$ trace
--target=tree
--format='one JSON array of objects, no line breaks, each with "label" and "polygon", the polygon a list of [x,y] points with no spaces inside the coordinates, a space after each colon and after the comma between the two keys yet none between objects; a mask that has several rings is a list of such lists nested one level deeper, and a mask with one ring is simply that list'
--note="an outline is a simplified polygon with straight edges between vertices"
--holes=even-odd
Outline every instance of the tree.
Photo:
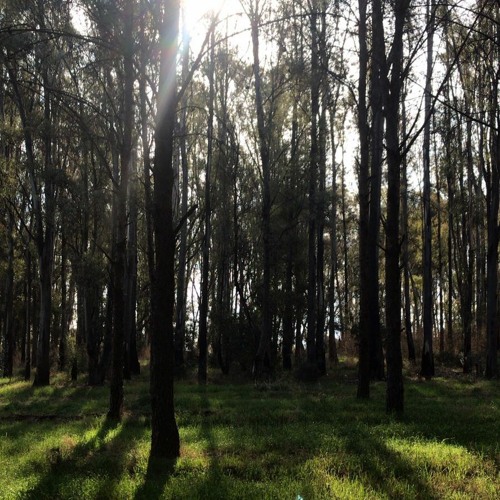
[{"label": "tree", "polygon": [[172,459],[178,457],[180,452],[179,435],[174,412],[174,343],[173,312],[175,292],[174,258],[175,254],[175,237],[173,223],[172,196],[174,172],[173,164],[174,133],[176,121],[177,92],[176,87],[176,51],[179,27],[179,0],[165,0],[162,4],[161,14],[162,18],[160,38],[160,73],[155,134],[154,172],[154,197],[153,214],[156,256],[155,269],[155,278],[152,284],[152,314],[153,322],[151,336],[151,364],[150,387],[152,412],[151,419],[152,432],[150,457]]},{"label": "tree", "polygon": [[432,319],[433,311],[432,288],[432,257],[431,248],[432,236],[431,232],[430,157],[431,112],[432,76],[433,52],[433,44],[435,17],[435,7],[432,1],[428,0],[426,10],[427,48],[427,67],[425,97],[425,105],[423,153],[423,168],[424,174],[423,197],[424,230],[423,279],[423,316],[424,344],[422,352],[421,376],[428,379],[434,376],[433,342]]},{"label": "tree", "polygon": [[214,142],[214,111],[215,89],[214,84],[215,62],[215,38],[212,30],[209,53],[210,57],[208,64],[209,93],[208,98],[207,137],[207,154],[205,176],[204,199],[204,225],[202,245],[201,294],[199,334],[198,341],[199,356],[198,365],[198,382],[205,385],[207,378],[208,334],[208,325],[209,281],[211,234],[212,230],[211,223],[212,210],[211,205],[211,183]]},{"label": "tree", "polygon": [[124,279],[127,266],[127,200],[128,196],[130,167],[132,159],[134,112],[134,96],[133,92],[135,79],[134,68],[134,42],[133,38],[134,20],[134,2],[130,0],[124,4],[123,17],[123,28],[121,42],[121,48],[123,56],[123,134],[120,147],[120,176],[116,186],[117,194],[117,221],[115,247],[113,254],[113,307],[112,372],[110,390],[110,407],[108,413],[108,418],[120,421],[123,409],[123,370],[124,366],[125,318],[126,307],[125,300],[125,286]]},{"label": "tree", "polygon": [[391,67],[390,79],[387,86],[386,137],[388,176],[387,199],[386,240],[386,257],[385,266],[386,288],[387,370],[386,408],[388,412],[402,413],[404,405],[404,396],[402,366],[401,339],[401,283],[400,260],[400,239],[399,235],[400,221],[400,191],[401,183],[400,174],[402,161],[399,129],[400,117],[400,98],[403,85],[403,36],[409,5],[409,0],[397,0],[394,5],[394,31],[393,40],[388,59]]},{"label": "tree", "polygon": [[271,369],[271,349],[272,326],[271,295],[271,190],[270,179],[271,161],[268,140],[268,129],[265,119],[262,91],[262,84],[259,49],[259,27],[261,20],[261,9],[259,0],[249,0],[247,14],[250,20],[253,55],[253,67],[255,102],[260,160],[262,172],[262,186],[263,190],[262,209],[262,226],[263,258],[262,269],[263,273],[262,282],[262,327],[254,363],[254,373],[257,378],[262,376]]}]

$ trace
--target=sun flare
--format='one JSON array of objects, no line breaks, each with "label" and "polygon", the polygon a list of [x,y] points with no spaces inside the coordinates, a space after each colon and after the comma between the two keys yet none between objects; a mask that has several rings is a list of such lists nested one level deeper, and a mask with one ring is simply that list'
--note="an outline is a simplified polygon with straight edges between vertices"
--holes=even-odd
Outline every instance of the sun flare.
[{"label": "sun flare", "polygon": [[196,31],[199,24],[205,25],[205,21],[212,15],[216,15],[222,12],[227,7],[229,3],[233,3],[237,0],[182,0],[181,5],[183,20],[184,18],[185,27],[189,32]]}]

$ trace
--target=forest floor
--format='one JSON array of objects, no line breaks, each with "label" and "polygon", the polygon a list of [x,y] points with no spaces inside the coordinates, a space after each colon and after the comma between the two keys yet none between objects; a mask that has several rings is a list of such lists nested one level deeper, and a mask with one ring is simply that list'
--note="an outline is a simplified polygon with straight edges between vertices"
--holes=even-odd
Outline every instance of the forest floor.
[{"label": "forest floor", "polygon": [[385,414],[385,383],[373,383],[370,401],[356,400],[355,372],[351,363],[344,363],[319,382],[305,385],[284,377],[269,384],[235,383],[214,375],[206,388],[188,380],[176,382],[176,411],[181,439],[181,457],[172,467],[147,473],[150,438],[148,380],[147,371],[125,385],[125,418],[121,424],[112,427],[105,420],[109,396],[107,387],[90,388],[83,381],[71,382],[66,374],[55,375],[51,387],[35,388],[20,379],[0,379],[0,499],[57,499],[277,499],[299,500],[340,498],[355,499],[500,499],[500,384],[469,377],[437,377],[430,382],[407,376],[405,388],[405,415],[399,420]]}]

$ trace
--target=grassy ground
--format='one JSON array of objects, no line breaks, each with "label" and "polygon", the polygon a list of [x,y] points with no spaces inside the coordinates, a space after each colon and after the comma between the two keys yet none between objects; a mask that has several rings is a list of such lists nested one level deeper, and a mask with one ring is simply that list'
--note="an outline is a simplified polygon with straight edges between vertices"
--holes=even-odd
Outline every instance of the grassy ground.
[{"label": "grassy ground", "polygon": [[150,434],[147,374],[125,384],[127,414],[122,424],[112,427],[104,419],[108,401],[108,388],[88,388],[83,383],[71,383],[61,374],[49,388],[33,388],[23,381],[0,379],[0,498],[57,499],[227,499],[316,499],[345,498],[444,499],[500,499],[500,383],[460,378],[446,379],[437,378],[430,382],[408,380],[406,386],[406,410],[404,418],[398,421],[386,415],[384,409],[384,383],[375,383],[370,401],[356,401],[352,370],[345,367],[316,384],[305,386],[286,379],[267,385],[216,383],[203,388],[188,382],[179,382],[176,387],[177,414],[182,443],[181,458],[174,464],[148,473],[148,458]]}]

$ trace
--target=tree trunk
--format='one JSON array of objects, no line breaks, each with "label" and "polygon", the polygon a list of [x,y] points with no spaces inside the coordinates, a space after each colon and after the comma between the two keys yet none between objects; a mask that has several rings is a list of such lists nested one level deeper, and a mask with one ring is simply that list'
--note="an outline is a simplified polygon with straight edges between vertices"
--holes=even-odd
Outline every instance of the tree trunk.
[{"label": "tree trunk", "polygon": [[32,262],[31,253],[28,246],[26,253],[26,272],[25,295],[25,334],[26,338],[25,345],[25,357],[24,378],[26,381],[31,379],[31,334],[33,321],[32,314]]},{"label": "tree trunk", "polygon": [[370,132],[371,141],[370,146],[369,211],[368,240],[368,282],[364,284],[368,289],[369,298],[368,305],[369,309],[370,365],[370,377],[374,380],[383,380],[385,375],[382,343],[379,298],[379,240],[381,205],[381,193],[382,167],[384,152],[383,139],[384,133],[385,79],[387,75],[382,5],[381,0],[372,0],[372,41],[373,51],[371,59],[370,88],[370,102],[372,114],[372,120]]},{"label": "tree trunk", "polygon": [[399,235],[400,219],[400,173],[402,160],[399,136],[400,110],[399,111],[402,82],[403,47],[403,35],[409,2],[405,0],[396,0],[394,8],[395,22],[395,28],[391,50],[392,70],[389,87],[386,100],[387,104],[386,138],[388,175],[387,198],[386,251],[385,273],[386,279],[387,376],[386,408],[388,412],[403,413],[404,397],[401,344],[401,277],[399,260],[400,254],[400,239]]},{"label": "tree trunk", "polygon": [[58,350],[58,368],[60,371],[64,371],[66,367],[67,341],[69,311],[72,310],[67,306],[69,305],[67,287],[67,265],[68,261],[67,256],[67,246],[65,229],[62,227],[61,234],[61,309],[60,330],[60,334]]},{"label": "tree trunk", "polygon": [[434,29],[435,7],[430,4],[432,0],[428,0],[426,13],[427,37],[427,67],[425,97],[425,118],[423,152],[423,169],[424,173],[423,196],[423,210],[424,214],[423,227],[424,238],[423,257],[423,338],[424,342],[420,375],[428,379],[434,376],[433,338],[432,325],[432,310],[433,306],[432,293],[432,254],[431,250],[432,236],[430,192],[431,192],[430,179],[430,142],[432,81],[433,61],[433,43]]},{"label": "tree trunk", "polygon": [[[153,210],[151,179],[152,168],[151,163],[151,153],[148,132],[148,126],[149,114],[147,106],[148,98],[146,86],[147,78],[147,64],[149,57],[146,40],[143,38],[141,46],[141,54],[139,82],[139,105],[141,128],[141,141],[143,152],[144,197],[146,230],[146,257],[150,291],[151,295],[154,280],[155,266],[153,222],[152,216]],[[144,16],[141,16],[140,27],[140,31],[143,37],[145,33]],[[152,316],[150,315],[146,327],[147,336],[149,335],[152,325]]]},{"label": "tree trunk", "polygon": [[136,308],[137,298],[137,229],[138,211],[137,188],[137,179],[134,166],[134,176],[130,184],[129,195],[129,211],[127,256],[126,277],[125,281],[126,285],[125,340],[125,350],[124,375],[129,377],[140,373],[140,365],[138,357],[137,346]]},{"label": "tree trunk", "polygon": [[205,203],[204,212],[204,231],[202,245],[201,299],[200,310],[200,318],[198,344],[199,355],[198,362],[198,383],[205,384],[207,380],[208,331],[208,318],[210,267],[211,221],[211,184],[214,138],[214,107],[215,91],[214,84],[215,62],[215,51],[214,47],[215,39],[214,34],[212,31],[210,45],[210,59],[208,72],[209,88],[208,116],[207,129],[207,156],[205,176],[205,186],[204,199]]},{"label": "tree trunk", "polygon": [[359,283],[360,288],[359,325],[359,356],[357,398],[368,398],[370,394],[370,331],[372,327],[370,315],[370,305],[369,282],[371,277],[369,271],[370,262],[369,257],[369,213],[370,193],[369,180],[370,176],[369,167],[369,134],[367,96],[368,55],[367,20],[367,0],[358,0],[359,10],[359,26],[358,30],[359,48],[358,112],[358,127],[360,144],[358,176],[359,196]]},{"label": "tree trunk", "polygon": [[[175,325],[175,364],[178,369],[184,366],[185,337],[186,295],[186,274],[187,252],[187,222],[181,226],[180,235],[177,281]],[[188,167],[187,136],[188,132],[187,123],[188,93],[184,92],[181,103],[180,148],[182,175],[181,210],[181,217],[185,217],[188,210]],[[182,76],[183,81],[187,80],[189,73],[189,39],[187,35],[184,35],[183,43]]]},{"label": "tree trunk", "polygon": [[120,164],[120,178],[115,188],[117,192],[117,230],[113,266],[114,284],[113,291],[114,295],[112,355],[112,367],[110,387],[110,404],[107,416],[110,420],[121,420],[123,408],[123,381],[125,326],[125,286],[124,282],[127,254],[127,201],[130,166],[132,158],[132,132],[134,121],[134,48],[133,36],[134,22],[134,3],[130,0],[124,4],[123,51],[123,71],[124,77],[123,88],[124,92],[123,101],[123,135],[121,139]]},{"label": "tree trunk", "polygon": [[152,412],[151,417],[151,445],[150,458],[174,459],[179,456],[180,449],[179,435],[174,413],[174,344],[173,311],[175,295],[175,275],[174,271],[175,249],[175,237],[173,225],[172,199],[173,193],[173,155],[177,97],[176,84],[176,51],[178,35],[179,13],[179,0],[164,0],[164,10],[160,40],[161,53],[160,74],[155,135],[154,180],[154,206],[153,217],[156,249],[155,276],[152,286],[153,328],[151,334],[151,364],[150,387]]},{"label": "tree trunk", "polygon": [[[500,194],[500,137],[499,132],[500,124],[498,99],[499,95],[498,91],[500,79],[500,75],[497,70],[491,86],[492,90],[490,104],[491,111],[490,116],[491,166],[489,174],[490,181],[487,185],[487,233],[488,237],[487,244],[487,317],[486,321],[487,327],[486,368],[485,374],[488,379],[497,378],[499,374],[498,365],[498,293],[498,249],[500,234],[498,223],[498,218]],[[497,22],[495,35],[497,44],[496,51],[491,51],[497,55],[497,69],[500,40],[500,23]],[[494,13],[496,21],[500,20],[498,4]]]},{"label": "tree trunk", "polygon": [[262,303],[262,327],[254,363],[254,376],[258,378],[268,374],[271,369],[271,358],[270,353],[272,332],[271,285],[271,226],[270,222],[271,210],[270,171],[270,155],[267,128],[265,124],[259,52],[259,27],[260,21],[259,0],[255,0],[255,5],[251,6],[250,16],[253,57],[254,86],[260,158],[262,170],[263,187],[262,216],[263,262]]},{"label": "tree trunk", "polygon": [[[401,218],[403,230],[402,249],[403,268],[404,310],[404,320],[408,354],[408,358],[412,363],[416,362],[416,356],[412,328],[411,309],[410,286],[409,248],[409,235],[408,212],[408,181],[407,170],[408,164],[406,154],[402,159],[402,176],[401,199],[401,210],[402,214]],[[402,107],[402,122],[403,120],[402,131],[403,137],[407,136],[406,127],[406,116],[404,100],[403,98]]]},{"label": "tree trunk", "polygon": [[14,301],[14,216],[11,210],[7,210],[7,265],[5,287],[3,324],[4,356],[3,377],[13,377],[15,342],[14,317],[13,311]]}]

